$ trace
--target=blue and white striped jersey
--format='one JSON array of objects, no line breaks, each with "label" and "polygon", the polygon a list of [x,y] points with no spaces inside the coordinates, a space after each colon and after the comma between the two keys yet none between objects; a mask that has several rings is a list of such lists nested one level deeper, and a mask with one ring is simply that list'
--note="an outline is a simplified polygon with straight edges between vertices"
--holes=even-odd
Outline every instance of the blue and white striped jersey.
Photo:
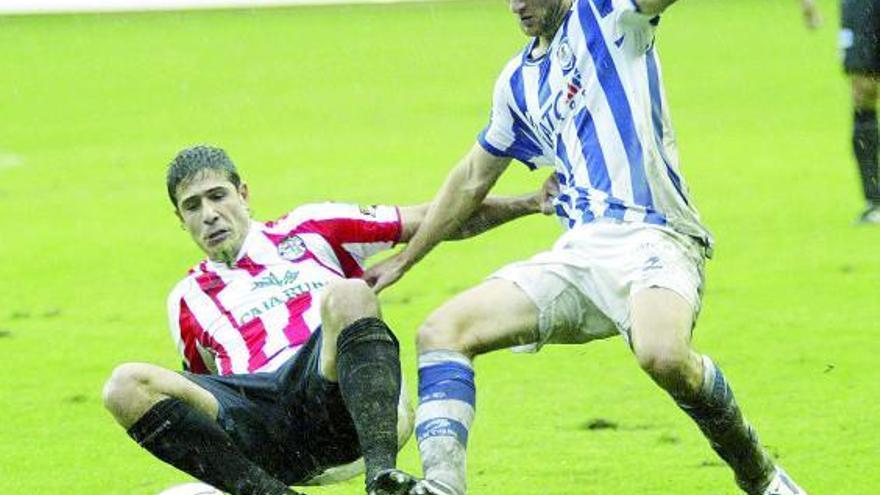
[{"label": "blue and white striped jersey", "polygon": [[664,95],[659,61],[654,44],[654,31],[659,18],[651,18],[638,12],[632,0],[575,0],[544,56],[530,58],[536,39],[506,65],[496,83],[490,123],[477,137],[483,148],[494,155],[512,157],[532,167],[554,166],[560,183],[560,193],[556,200],[556,213],[568,228],[606,218],[668,226],[679,232],[701,239],[705,245],[711,246],[711,236],[700,220],[679,170],[677,149]]}]

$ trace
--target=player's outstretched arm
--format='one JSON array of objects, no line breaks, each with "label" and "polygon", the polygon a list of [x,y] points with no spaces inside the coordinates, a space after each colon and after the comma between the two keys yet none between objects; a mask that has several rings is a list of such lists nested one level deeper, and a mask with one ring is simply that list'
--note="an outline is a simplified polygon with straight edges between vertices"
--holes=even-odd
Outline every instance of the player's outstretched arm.
[{"label": "player's outstretched arm", "polygon": [[474,215],[499,177],[506,169],[510,162],[510,158],[497,157],[485,151],[479,144],[475,144],[467,154],[452,170],[432,202],[418,229],[401,252],[368,270],[364,278],[378,292],[397,281],[406,271],[419,261],[441,241],[452,237],[460,230],[465,221]]},{"label": "player's outstretched arm", "polygon": [[[547,215],[554,213],[552,202],[558,191],[558,184],[555,174],[551,174],[545,182],[540,190],[531,193],[514,196],[488,196],[474,213],[444,240],[460,240],[476,236],[494,228],[521,217],[539,213]],[[400,207],[402,230],[400,243],[408,243],[419,229],[431,207],[430,203]]]},{"label": "player's outstretched arm", "polygon": [[677,0],[635,0],[636,3],[640,12],[646,15],[658,15]]}]

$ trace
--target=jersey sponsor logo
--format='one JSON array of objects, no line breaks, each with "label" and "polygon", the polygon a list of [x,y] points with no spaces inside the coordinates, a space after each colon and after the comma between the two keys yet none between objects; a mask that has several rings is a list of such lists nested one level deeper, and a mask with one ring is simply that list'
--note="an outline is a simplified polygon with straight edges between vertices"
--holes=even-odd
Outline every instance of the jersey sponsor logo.
[{"label": "jersey sponsor logo", "polygon": [[299,275],[299,271],[287,270],[282,278],[272,273],[253,282],[252,290],[268,287],[284,287],[291,284],[296,281]]},{"label": "jersey sponsor logo", "polygon": [[293,235],[283,240],[278,246],[279,255],[283,258],[290,261],[294,261],[302,257],[307,251],[304,241],[297,235]]},{"label": "jersey sponsor logo", "polygon": [[575,108],[578,96],[584,92],[580,69],[574,68],[567,80],[563,82],[563,88],[553,97],[542,111],[540,122],[536,124],[528,112],[526,116],[531,126],[539,131],[538,135],[547,149],[552,149],[555,145],[555,137],[561,122],[565,120]]},{"label": "jersey sponsor logo", "polygon": [[246,310],[238,321],[239,325],[242,326],[278,306],[285,304],[289,301],[309,292],[322,288],[327,285],[328,281],[305,281],[305,282],[284,288],[280,295],[274,295],[263,300],[258,304]]},{"label": "jersey sponsor logo", "polygon": [[569,110],[573,109],[574,104],[573,103],[575,97],[583,91],[581,75],[579,71],[576,71],[566,85],[566,89],[559,94],[565,96],[561,98],[563,103]]}]

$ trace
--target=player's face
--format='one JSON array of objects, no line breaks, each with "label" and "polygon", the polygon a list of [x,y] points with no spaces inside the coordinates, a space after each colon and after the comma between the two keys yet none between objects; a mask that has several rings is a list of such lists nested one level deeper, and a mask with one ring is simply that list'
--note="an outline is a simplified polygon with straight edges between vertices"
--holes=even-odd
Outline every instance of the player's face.
[{"label": "player's face", "polygon": [[527,36],[550,38],[554,36],[561,20],[570,3],[565,0],[509,0],[509,5],[512,13],[518,17],[520,27]]},{"label": "player's face", "polygon": [[231,263],[237,255],[249,230],[250,216],[247,187],[242,183],[237,189],[224,174],[209,169],[196,174],[193,178],[181,183],[177,188],[177,213],[185,228],[199,247],[212,259]]}]

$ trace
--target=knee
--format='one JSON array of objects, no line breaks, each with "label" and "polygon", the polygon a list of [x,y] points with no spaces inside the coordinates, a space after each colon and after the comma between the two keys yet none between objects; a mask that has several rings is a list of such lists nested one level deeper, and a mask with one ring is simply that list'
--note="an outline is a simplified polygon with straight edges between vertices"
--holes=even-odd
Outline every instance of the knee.
[{"label": "knee", "polygon": [[878,91],[877,84],[873,79],[865,78],[854,78],[852,86],[852,96],[853,104],[856,109],[861,109],[870,110],[876,108],[876,102],[878,98]]},{"label": "knee", "polygon": [[419,352],[424,352],[436,350],[448,350],[467,354],[469,351],[467,342],[468,328],[467,322],[454,313],[446,312],[441,308],[430,315],[419,328],[416,337],[416,344]]},{"label": "knee", "polygon": [[138,397],[146,394],[150,386],[149,374],[143,364],[135,363],[126,363],[116,367],[104,386],[102,395],[105,408],[117,417],[127,415],[128,410],[134,406]]},{"label": "knee", "polygon": [[322,315],[325,325],[329,323],[331,327],[339,331],[359,319],[367,317],[380,317],[379,303],[377,297],[363,280],[357,279],[346,279],[332,282],[325,290],[322,301]]},{"label": "knee", "polygon": [[636,350],[636,356],[640,367],[658,384],[671,393],[686,392],[697,389],[701,381],[701,370],[693,358],[689,348],[676,346],[657,346],[648,348]]}]

